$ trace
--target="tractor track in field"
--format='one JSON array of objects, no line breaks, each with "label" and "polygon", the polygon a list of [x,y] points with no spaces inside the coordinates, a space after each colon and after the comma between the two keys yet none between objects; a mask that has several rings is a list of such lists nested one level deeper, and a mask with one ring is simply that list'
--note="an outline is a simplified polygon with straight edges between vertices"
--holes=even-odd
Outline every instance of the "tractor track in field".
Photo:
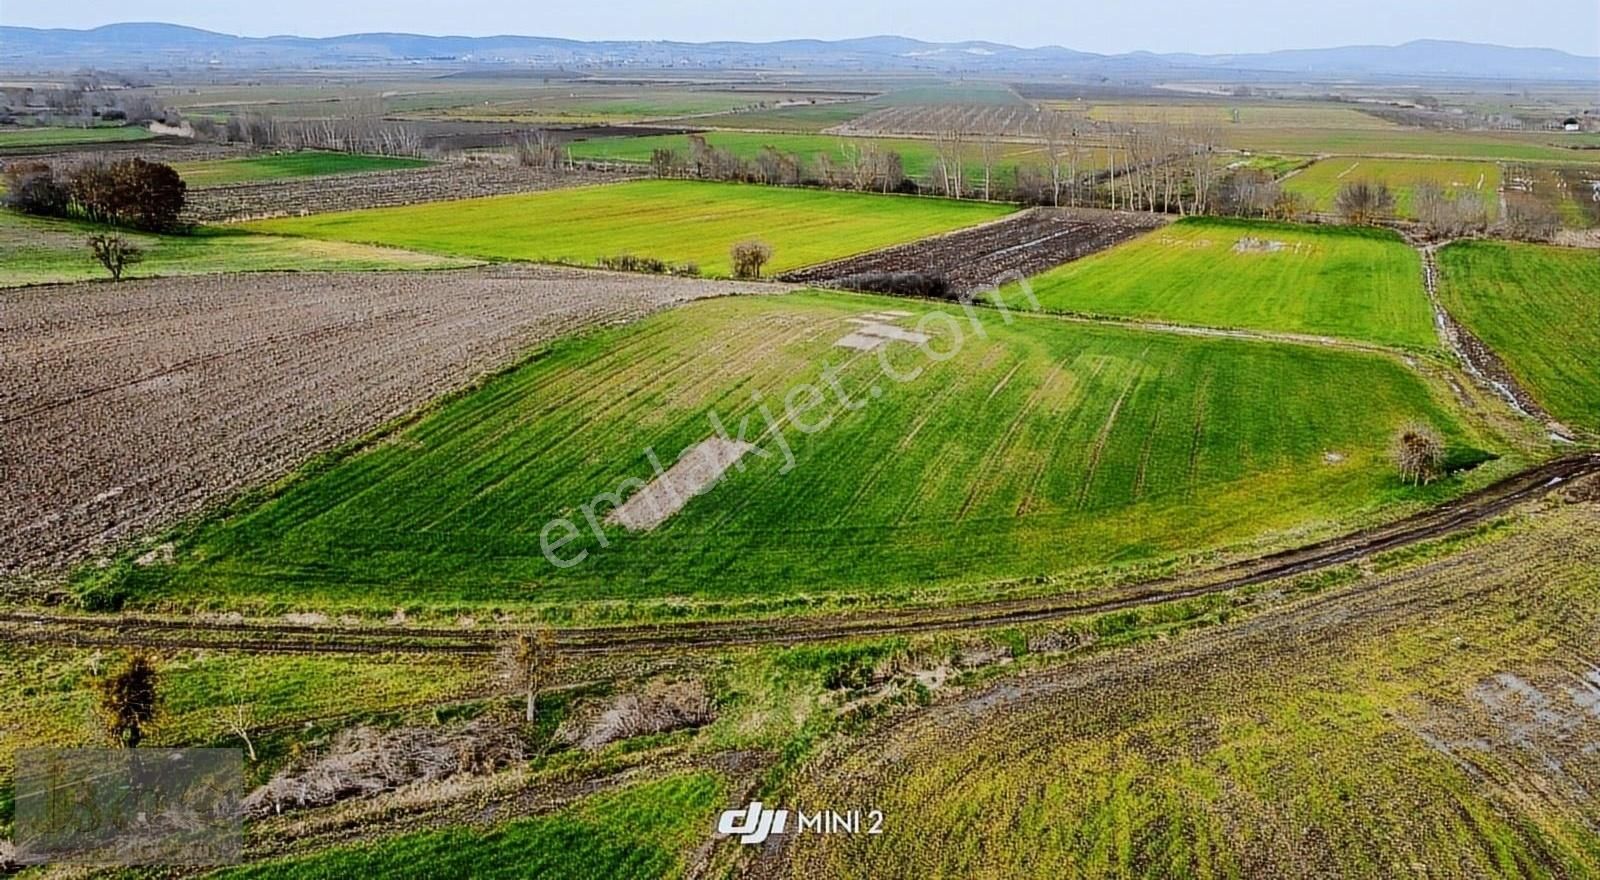
[{"label": "tractor track in field", "polygon": [[[1340,566],[1389,551],[1460,533],[1573,481],[1600,473],[1600,452],[1586,452],[1545,462],[1454,500],[1385,525],[1181,577],[1168,577],[1140,582],[1093,595],[1063,595],[967,604],[941,608],[886,609],[868,614],[762,620],[698,621],[557,630],[555,636],[560,652],[575,656],[625,655],[629,652],[787,644],[1018,625],[1103,613],[1215,594]],[[15,610],[0,612],[0,635],[14,643],[94,647],[140,646],[155,649],[213,649],[282,654],[370,654],[397,653],[491,655],[507,637],[503,629],[384,628],[216,621],[121,615],[60,614]]]}]

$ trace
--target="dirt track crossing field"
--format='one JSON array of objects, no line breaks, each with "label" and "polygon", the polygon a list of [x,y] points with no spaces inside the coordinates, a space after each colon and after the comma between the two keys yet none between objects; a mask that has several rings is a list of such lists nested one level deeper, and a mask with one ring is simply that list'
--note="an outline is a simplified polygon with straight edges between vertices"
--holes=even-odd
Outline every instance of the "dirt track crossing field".
[{"label": "dirt track crossing field", "polygon": [[1158,215],[1085,209],[1061,209],[1035,208],[992,223],[800,270],[784,277],[789,281],[824,284],[847,276],[873,272],[918,272],[945,276],[956,291],[964,292],[1034,274],[1111,247],[1164,223]]},{"label": "dirt track crossing field", "polygon": [[162,525],[284,473],[305,459],[364,433],[517,358],[542,342],[586,326],[628,320],[691,299],[752,290],[750,285],[530,267],[498,267],[493,269],[380,274],[334,273],[231,275],[30,288],[0,293],[0,576],[68,565],[104,544]]}]

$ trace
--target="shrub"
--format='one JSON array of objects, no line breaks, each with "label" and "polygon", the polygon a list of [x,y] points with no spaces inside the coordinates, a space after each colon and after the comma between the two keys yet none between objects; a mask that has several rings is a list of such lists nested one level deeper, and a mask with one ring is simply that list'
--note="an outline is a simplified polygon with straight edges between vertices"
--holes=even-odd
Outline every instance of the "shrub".
[{"label": "shrub", "polygon": [[733,265],[735,277],[743,279],[756,279],[760,277],[762,268],[772,257],[773,251],[770,245],[757,240],[746,240],[734,244],[730,250],[730,257]]},{"label": "shrub", "polygon": [[71,199],[69,190],[49,164],[38,162],[17,162],[7,166],[5,171],[6,189],[4,204],[8,207],[24,213],[45,216],[65,216],[70,208]]},{"label": "shrub", "polygon": [[133,749],[138,746],[156,717],[159,707],[157,687],[158,677],[154,663],[144,653],[134,653],[121,671],[98,681],[99,705],[108,733],[120,746]]},{"label": "shrub", "polygon": [[650,274],[668,274],[687,277],[697,277],[701,273],[698,264],[692,262],[681,264],[673,264],[654,257],[643,257],[629,254],[598,258],[596,264],[601,268],[616,271],[649,273]]},{"label": "shrub", "polygon": [[1428,483],[1441,474],[1445,458],[1445,446],[1442,438],[1435,428],[1425,423],[1413,422],[1403,426],[1396,432],[1391,445],[1391,456],[1402,480],[1416,484]]},{"label": "shrub", "polygon": [[174,169],[164,164],[133,158],[112,163],[86,165],[73,172],[70,181],[71,198],[78,211],[89,220],[158,232],[176,229],[185,199],[186,185]]}]

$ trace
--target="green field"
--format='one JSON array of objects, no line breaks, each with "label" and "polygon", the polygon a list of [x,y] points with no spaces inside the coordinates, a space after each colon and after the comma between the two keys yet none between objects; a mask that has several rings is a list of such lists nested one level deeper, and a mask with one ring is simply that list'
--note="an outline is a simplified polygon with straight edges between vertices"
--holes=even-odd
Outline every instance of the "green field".
[{"label": "green field", "polygon": [[1316,211],[1332,212],[1338,191],[1345,184],[1360,181],[1387,184],[1396,197],[1396,215],[1402,217],[1414,217],[1411,207],[1412,188],[1425,181],[1435,182],[1449,191],[1476,193],[1491,217],[1498,215],[1498,193],[1501,179],[1500,166],[1492,162],[1381,159],[1343,157],[1318,161],[1284,181],[1283,186],[1286,190],[1304,195]]},{"label": "green field", "polygon": [[845,123],[881,106],[874,102],[850,101],[719,114],[697,118],[694,124],[720,128],[761,130],[783,132],[818,132]]},{"label": "green field", "polygon": [[[1383,454],[1394,428],[1413,417],[1434,423],[1461,449],[1496,445],[1451,414],[1448,395],[1394,358],[1307,345],[1192,337],[1090,326],[1034,314],[1009,325],[988,313],[981,339],[963,317],[924,320],[940,362],[906,342],[884,350],[896,374],[927,368],[905,383],[890,378],[878,356],[836,346],[872,310],[961,312],[911,301],[837,293],[703,300],[634,325],[564,342],[359,454],[314,468],[258,504],[182,537],[174,566],[129,568],[115,586],[137,601],[235,608],[525,602],[533,606],[671,597],[779,605],[792,594],[993,595],[992,582],[1165,557],[1291,530],[1296,541],[1392,502],[1436,499],[1457,491],[1454,479],[1417,490],[1399,483]],[[788,474],[776,439],[652,532],[604,529],[605,545],[589,531],[561,547],[557,558],[582,562],[562,569],[543,555],[541,537],[555,517],[583,517],[596,495],[651,476],[650,449],[666,464],[716,432],[707,413],[716,411],[731,436],[756,409],[753,392],[781,413],[791,388],[831,377],[839,390],[803,413],[804,423],[831,422],[818,433],[783,429],[795,460]],[[764,421],[757,415],[742,436],[760,438]]]},{"label": "green field", "polygon": [[1437,341],[1422,281],[1419,256],[1390,231],[1194,218],[1183,220],[1113,249],[1054,269],[1030,280],[1043,308],[1081,313],[1217,327],[1324,335],[1420,349],[1436,348]]},{"label": "green field", "polygon": [[86,128],[69,127],[19,128],[0,128],[0,149],[47,146],[61,146],[84,143],[99,143],[151,139],[153,135],[148,129],[134,126],[95,126]]},{"label": "green field", "polygon": [[1253,128],[1218,126],[1224,143],[1234,148],[1309,155],[1326,154],[1381,157],[1386,156],[1502,160],[1554,161],[1587,163],[1600,161],[1600,151],[1566,149],[1551,142],[1559,142],[1556,135],[1440,131],[1399,128]]},{"label": "green field", "polygon": [[[728,150],[741,159],[752,160],[767,146],[799,156],[811,173],[815,173],[815,157],[822,153],[835,163],[844,162],[845,147],[861,148],[870,143],[885,152],[892,151],[900,154],[905,174],[911,177],[925,179],[933,173],[938,160],[934,142],[926,139],[894,139],[860,138],[812,134],[790,134],[723,131],[706,134],[707,145]],[[684,135],[660,135],[641,137],[615,137],[573,142],[569,149],[575,159],[648,163],[655,149],[673,149],[683,157],[688,157],[688,137]],[[1018,164],[1043,163],[1041,148],[1031,144],[1006,143],[1002,146],[995,171],[997,178],[1003,168],[1007,178]],[[982,172],[975,146],[968,145],[966,159],[968,180],[981,181]],[[1091,165],[1095,158],[1091,152],[1086,157]]]},{"label": "green field", "polygon": [[680,181],[642,181],[555,191],[262,221],[246,226],[264,232],[397,246],[421,251],[494,260],[555,261],[588,264],[605,257],[627,254],[652,257],[678,264],[695,262],[703,273],[717,275],[730,274],[729,247],[752,237],[769,243],[775,252],[767,269],[772,274],[991,220],[1014,209],[1008,205],[910,197]]},{"label": "green field", "polygon": [[[124,236],[144,251],[143,260],[127,269],[125,278],[220,272],[283,270],[335,270],[422,269],[469,265],[472,261],[358,244],[319,241],[205,228],[188,235],[159,235],[123,232]],[[102,229],[91,224],[31,217],[0,209],[0,287],[108,278],[89,250],[86,238]]]},{"label": "green field", "polygon": [[241,158],[177,163],[174,167],[190,188],[195,188],[257,182],[287,178],[344,174],[424,167],[431,163],[420,159],[326,152],[308,151]]},{"label": "green field", "polygon": [[1476,241],[1452,244],[1440,251],[1440,296],[1453,316],[1492,348],[1517,378],[1554,417],[1572,427],[1600,433],[1600,298],[1600,256],[1593,251],[1501,242]]},{"label": "green field", "polygon": [[703,772],[669,776],[582,800],[574,806],[546,815],[520,819],[489,829],[459,827],[402,835],[364,846],[334,848],[308,856],[221,871],[208,876],[221,880],[340,880],[352,877],[375,878],[552,878],[638,880],[679,877],[694,846],[707,835],[707,822],[713,822],[726,797],[719,777]]}]

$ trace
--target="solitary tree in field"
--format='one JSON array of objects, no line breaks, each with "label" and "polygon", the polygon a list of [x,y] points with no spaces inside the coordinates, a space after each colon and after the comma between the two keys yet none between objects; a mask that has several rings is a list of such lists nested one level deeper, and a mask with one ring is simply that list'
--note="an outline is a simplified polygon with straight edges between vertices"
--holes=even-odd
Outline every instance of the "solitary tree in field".
[{"label": "solitary tree in field", "polygon": [[110,736],[125,748],[136,748],[144,738],[148,728],[154,721],[159,710],[158,673],[152,660],[141,651],[130,656],[123,669],[98,681],[99,707]]},{"label": "solitary tree in field", "polygon": [[118,233],[102,233],[89,237],[88,243],[95,258],[111,275],[114,281],[119,281],[126,267],[142,260],[142,251]]},{"label": "solitary tree in field", "polygon": [[760,277],[763,266],[769,261],[773,253],[772,247],[758,240],[746,240],[734,244],[730,251],[735,277],[742,279],[756,279]]},{"label": "solitary tree in field", "polygon": [[1421,484],[1430,482],[1442,473],[1445,455],[1444,441],[1436,429],[1425,423],[1413,422],[1402,426],[1396,433],[1391,444],[1391,456],[1402,479],[1413,484]]},{"label": "solitary tree in field", "polygon": [[537,720],[536,702],[539,694],[552,678],[556,667],[557,655],[553,633],[547,626],[519,633],[501,650],[500,663],[504,673],[518,689],[525,692],[526,704],[525,717],[529,724]]}]

